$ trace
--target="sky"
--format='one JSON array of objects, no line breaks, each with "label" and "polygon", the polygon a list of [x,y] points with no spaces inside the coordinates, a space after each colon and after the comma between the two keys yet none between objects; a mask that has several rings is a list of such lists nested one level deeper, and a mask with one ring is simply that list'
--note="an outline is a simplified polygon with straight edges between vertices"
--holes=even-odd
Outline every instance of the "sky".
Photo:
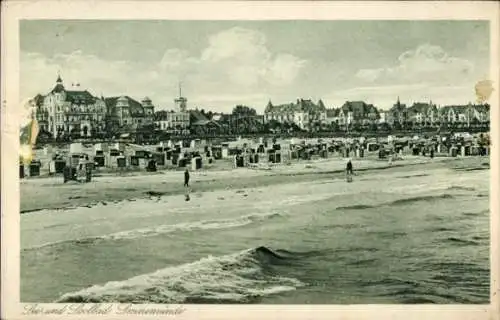
[{"label": "sky", "polygon": [[399,97],[401,102],[410,104],[417,101],[431,101],[439,105],[475,102],[474,86],[476,82],[489,78],[489,25],[487,21],[279,21],[181,21],[25,20],[20,22],[20,87],[22,99],[48,93],[54,85],[59,72],[68,90],[76,82],[96,96],[113,96],[128,95],[138,100],[147,97],[151,98],[157,110],[172,109],[181,83],[183,96],[187,97],[189,108],[203,108],[218,112],[229,112],[238,104],[247,105],[262,113],[269,100],[274,104],[288,103],[300,98],[317,100],[321,98],[328,108],[339,107],[347,100],[363,100],[385,110],[391,107]]}]

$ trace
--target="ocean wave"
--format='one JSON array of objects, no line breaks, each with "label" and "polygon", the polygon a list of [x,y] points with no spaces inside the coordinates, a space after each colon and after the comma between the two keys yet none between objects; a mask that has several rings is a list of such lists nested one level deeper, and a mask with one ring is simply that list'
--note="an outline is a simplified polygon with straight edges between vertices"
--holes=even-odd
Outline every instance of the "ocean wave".
[{"label": "ocean wave", "polygon": [[490,212],[490,210],[488,209],[486,210],[484,210],[476,212],[464,212],[463,211],[462,216],[468,217],[472,217],[481,216]]},{"label": "ocean wave", "polygon": [[469,245],[473,245],[476,246],[481,244],[476,241],[470,240],[458,238],[456,237],[449,237],[444,240],[450,243],[453,243],[457,245],[465,246]]},{"label": "ocean wave", "polygon": [[421,196],[406,198],[396,200],[389,203],[389,205],[402,205],[423,201],[430,201],[444,199],[452,199],[453,197],[452,195],[446,194],[441,194],[439,195],[433,195]]},{"label": "ocean wave", "polygon": [[305,284],[296,278],[283,276],[277,270],[279,266],[300,259],[289,252],[274,251],[266,247],[257,247],[233,254],[217,257],[209,257],[190,263],[166,268],[147,274],[141,275],[122,281],[109,282],[103,285],[97,285],[75,292],[67,293],[58,298],[56,303],[104,303],[108,302],[121,303],[248,303],[257,302],[262,297],[282,292],[295,290]]},{"label": "ocean wave", "polygon": [[282,217],[283,213],[271,212],[273,213],[253,214],[231,219],[226,219],[206,220],[167,225],[161,225],[152,227],[122,231],[114,233],[98,236],[67,240],[52,242],[36,246],[23,249],[23,251],[27,251],[57,245],[69,243],[80,245],[84,245],[93,244],[99,241],[112,240],[129,240],[138,238],[155,236],[168,233],[179,232],[186,232],[200,230],[225,229],[245,226],[249,224]]},{"label": "ocean wave", "polygon": [[425,174],[420,174],[408,175],[397,177],[395,178],[404,179],[410,178],[421,177],[426,177],[430,175],[428,174],[427,174],[423,173]]},{"label": "ocean wave", "polygon": [[475,191],[476,189],[472,187],[460,186],[456,186],[454,185],[447,188],[449,190],[453,190],[470,191]]},{"label": "ocean wave", "polygon": [[359,205],[343,206],[335,208],[338,210],[360,210],[373,208],[376,206],[369,205],[357,204]]},{"label": "ocean wave", "polygon": [[[456,229],[448,227],[438,226],[433,226],[427,230],[434,232],[447,232],[456,231]],[[440,220],[442,220],[441,218]]]},{"label": "ocean wave", "polygon": [[458,291],[442,290],[450,285],[456,286],[457,282],[462,284],[465,279],[463,275],[455,278],[444,278],[434,277],[430,280],[403,279],[392,277],[384,278],[378,281],[369,281],[364,283],[364,287],[383,288],[378,295],[382,297],[389,297],[394,298],[401,303],[406,304],[419,304],[423,303],[428,304],[468,303],[483,303],[488,294],[475,296],[469,295],[463,295]]},{"label": "ocean wave", "polygon": [[440,194],[438,195],[430,195],[411,197],[398,199],[393,201],[376,204],[368,205],[370,204],[357,204],[346,206],[341,206],[336,208],[336,210],[358,210],[371,209],[383,207],[398,206],[402,205],[411,204],[415,202],[425,201],[429,201],[445,199],[450,199],[455,198],[451,195],[447,194]]},{"label": "ocean wave", "polygon": [[453,168],[457,171],[463,171],[467,172],[472,171],[479,171],[490,170],[489,164],[483,164],[482,167],[459,167]]}]

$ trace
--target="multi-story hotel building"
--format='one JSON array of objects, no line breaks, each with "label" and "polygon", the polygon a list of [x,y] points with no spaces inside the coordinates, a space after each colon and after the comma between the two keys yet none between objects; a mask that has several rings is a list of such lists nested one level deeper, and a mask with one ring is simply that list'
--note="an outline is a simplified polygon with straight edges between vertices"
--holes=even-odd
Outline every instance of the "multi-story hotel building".
[{"label": "multi-story hotel building", "polygon": [[489,105],[477,105],[469,104],[467,105],[459,105],[445,106],[440,109],[440,119],[442,124],[458,124],[466,126],[470,126],[472,124],[485,124],[490,122],[490,109]]},{"label": "multi-story hotel building", "polygon": [[298,99],[295,103],[291,103],[279,105],[273,105],[271,101],[269,101],[265,109],[264,121],[267,122],[274,120],[280,123],[293,123],[303,130],[308,130],[312,126],[326,121],[326,108],[320,99],[317,104],[308,99]]},{"label": "multi-story hotel building", "polygon": [[107,111],[104,99],[94,96],[86,90],[79,90],[79,85],[68,90],[64,87],[62,79],[58,76],[55,87],[46,95],[37,95],[34,100],[36,105],[35,112],[35,116],[39,124],[40,129],[51,134],[54,137],[65,135],[77,134],[82,137],[90,137],[104,130],[105,118]]},{"label": "multi-story hotel building", "polygon": [[414,125],[421,126],[435,126],[438,121],[439,123],[439,112],[437,106],[431,102],[427,103],[423,103],[419,102],[413,103],[413,105],[407,109],[407,116],[408,116],[407,120]]},{"label": "multi-story hotel building", "polygon": [[108,117],[117,124],[122,127],[135,128],[153,124],[154,112],[154,106],[149,98],[145,97],[141,102],[139,102],[128,96],[125,95],[117,97],[109,97],[104,99],[107,107]]},{"label": "multi-story hotel building", "polygon": [[348,101],[340,108],[338,117],[340,125],[363,124],[370,124],[377,123],[380,118],[380,114],[376,107],[371,104],[368,104],[363,101]]},{"label": "multi-story hotel building", "polygon": [[54,138],[64,136],[70,136],[74,135],[86,138],[95,136],[101,133],[104,133],[110,120],[115,123],[120,127],[127,129],[140,127],[153,124],[154,106],[149,98],[145,98],[139,102],[127,96],[113,97],[106,98],[93,96],[88,90],[80,90],[79,85],[72,87],[70,91],[66,89],[60,76],[58,76],[55,87],[46,95],[42,95],[38,94],[32,101],[35,107],[35,116],[38,122],[40,130],[50,133]]}]

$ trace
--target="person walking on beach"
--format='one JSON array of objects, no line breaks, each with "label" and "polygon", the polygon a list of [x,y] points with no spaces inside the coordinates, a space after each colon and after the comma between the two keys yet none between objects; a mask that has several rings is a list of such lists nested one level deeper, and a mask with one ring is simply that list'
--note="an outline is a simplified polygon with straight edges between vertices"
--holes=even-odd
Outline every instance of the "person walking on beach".
[{"label": "person walking on beach", "polygon": [[351,182],[352,181],[353,167],[351,159],[349,158],[347,163],[346,166],[346,174],[347,182]]},{"label": "person walking on beach", "polygon": [[185,200],[188,201],[190,200],[189,191],[189,182],[190,176],[188,168],[186,168],[184,172],[184,178],[185,196]]},{"label": "person walking on beach", "polygon": [[184,172],[184,187],[188,188],[189,186],[189,182],[190,176],[188,168],[186,168]]}]

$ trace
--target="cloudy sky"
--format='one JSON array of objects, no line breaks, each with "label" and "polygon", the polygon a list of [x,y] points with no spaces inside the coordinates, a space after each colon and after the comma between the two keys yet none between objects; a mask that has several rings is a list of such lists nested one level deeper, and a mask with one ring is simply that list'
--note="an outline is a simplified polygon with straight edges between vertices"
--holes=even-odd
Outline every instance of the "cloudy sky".
[{"label": "cloudy sky", "polygon": [[89,21],[22,21],[20,26],[21,48],[21,98],[28,98],[38,93],[47,93],[53,87],[59,70],[67,88],[75,81],[95,95],[113,96],[126,94],[138,99],[149,96],[158,109],[172,109],[180,81],[190,107],[208,108],[217,111],[229,111],[237,104],[249,105],[262,112],[269,98],[276,104],[294,101],[299,97],[323,100],[328,107],[337,107],[347,100],[364,100],[385,109],[392,106],[398,95],[403,102],[432,101],[438,104],[465,103],[475,100],[474,85],[479,80],[488,78],[489,64],[489,26],[487,22],[471,21],[205,21]]}]

